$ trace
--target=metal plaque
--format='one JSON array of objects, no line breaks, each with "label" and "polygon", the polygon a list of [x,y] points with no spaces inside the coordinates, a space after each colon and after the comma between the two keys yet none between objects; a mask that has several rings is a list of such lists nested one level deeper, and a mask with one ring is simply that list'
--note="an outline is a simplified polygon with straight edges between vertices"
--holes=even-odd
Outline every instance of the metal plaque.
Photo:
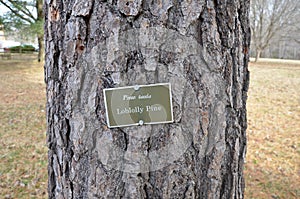
[{"label": "metal plaque", "polygon": [[129,126],[138,125],[148,124],[169,123],[173,122],[173,113],[172,104],[171,87],[170,83],[161,83],[163,84],[141,85],[125,87],[104,89],[104,96],[106,112],[107,122],[109,128]]}]

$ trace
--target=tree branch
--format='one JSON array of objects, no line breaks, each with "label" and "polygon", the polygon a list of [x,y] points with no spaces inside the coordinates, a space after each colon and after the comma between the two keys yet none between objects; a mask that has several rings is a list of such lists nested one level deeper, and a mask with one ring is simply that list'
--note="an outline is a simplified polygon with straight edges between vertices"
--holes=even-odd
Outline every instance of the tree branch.
[{"label": "tree branch", "polygon": [[[299,12],[298,12],[300,4],[298,0],[268,0],[270,1],[262,0],[251,0],[251,10],[250,15],[252,34],[252,40],[254,47],[263,50],[267,47],[274,38],[278,38],[282,37],[282,33],[292,34],[290,32],[295,32],[293,27],[299,25]],[[299,40],[298,36],[293,38],[296,40]]]},{"label": "tree branch", "polygon": [[16,8],[25,15],[30,18],[34,20],[36,20],[34,16],[33,16],[31,11],[26,7],[29,6],[30,6],[34,8],[34,6],[30,5],[28,2],[24,2],[24,5],[21,5],[14,0],[6,0],[9,2]]},{"label": "tree branch", "polygon": [[[16,4],[17,3],[11,0],[8,0],[8,4],[6,1],[2,0],[0,0],[0,4],[1,3],[7,8],[15,15],[21,19],[31,24],[32,23],[36,20],[35,19],[34,17],[29,11],[26,7],[27,6],[20,7],[20,6]],[[24,14],[20,14],[20,12],[22,13]],[[25,12],[28,11],[29,13]],[[23,10],[24,9],[26,10]]]}]

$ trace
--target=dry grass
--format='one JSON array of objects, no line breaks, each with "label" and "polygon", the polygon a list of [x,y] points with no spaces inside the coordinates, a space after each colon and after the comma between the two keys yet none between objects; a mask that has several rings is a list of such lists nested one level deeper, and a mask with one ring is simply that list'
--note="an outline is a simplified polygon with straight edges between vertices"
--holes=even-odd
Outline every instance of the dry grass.
[{"label": "dry grass", "polygon": [[[300,62],[262,60],[260,63],[250,63],[251,79],[248,104],[248,121],[249,119],[247,161],[245,170],[246,184],[245,198],[300,198],[300,143],[299,139],[300,127]],[[35,62],[5,61],[0,61],[0,189],[0,198],[47,198],[47,150],[45,142],[45,92],[43,80],[43,70],[42,65]]]},{"label": "dry grass", "polygon": [[299,137],[300,131],[300,61],[288,61],[263,59],[259,62],[250,64],[251,79],[248,102],[248,140],[247,161],[245,170],[246,184],[246,198],[300,198],[300,141]]},{"label": "dry grass", "polygon": [[47,150],[45,142],[45,89],[43,81],[43,69],[42,65],[35,62],[13,61],[1,61],[0,64],[0,191],[0,198],[46,198],[47,183]]}]

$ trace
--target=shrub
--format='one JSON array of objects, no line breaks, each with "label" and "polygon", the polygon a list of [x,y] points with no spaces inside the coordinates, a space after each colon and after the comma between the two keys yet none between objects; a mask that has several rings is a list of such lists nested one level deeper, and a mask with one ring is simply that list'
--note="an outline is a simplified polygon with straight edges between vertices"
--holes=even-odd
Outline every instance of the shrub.
[{"label": "shrub", "polygon": [[34,47],[31,45],[21,45],[19,46],[10,47],[9,50],[9,51],[13,53],[21,53],[32,52],[36,51],[35,47]]}]

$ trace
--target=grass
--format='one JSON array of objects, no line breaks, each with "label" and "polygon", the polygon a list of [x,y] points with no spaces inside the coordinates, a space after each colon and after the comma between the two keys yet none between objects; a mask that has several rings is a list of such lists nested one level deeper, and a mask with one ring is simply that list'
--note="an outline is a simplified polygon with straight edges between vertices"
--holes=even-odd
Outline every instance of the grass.
[{"label": "grass", "polygon": [[36,62],[12,61],[5,61],[1,60],[0,63],[0,191],[0,198],[46,198],[47,184],[47,154],[45,128],[45,87],[43,81],[43,69],[42,65]]},{"label": "grass", "polygon": [[248,103],[247,102],[248,116],[248,139],[247,160],[245,169],[246,185],[245,198],[300,198],[300,124],[300,61],[270,60],[264,59],[257,63],[251,63],[249,68],[251,75]]},{"label": "grass", "polygon": [[[263,60],[258,63],[250,63],[251,80],[248,103],[248,147],[245,170],[246,185],[245,198],[300,198],[300,142],[299,138],[300,128],[300,61]],[[47,198],[47,153],[45,129],[45,86],[43,82],[43,70],[42,65],[36,62],[12,61],[0,60],[0,198]]]}]

